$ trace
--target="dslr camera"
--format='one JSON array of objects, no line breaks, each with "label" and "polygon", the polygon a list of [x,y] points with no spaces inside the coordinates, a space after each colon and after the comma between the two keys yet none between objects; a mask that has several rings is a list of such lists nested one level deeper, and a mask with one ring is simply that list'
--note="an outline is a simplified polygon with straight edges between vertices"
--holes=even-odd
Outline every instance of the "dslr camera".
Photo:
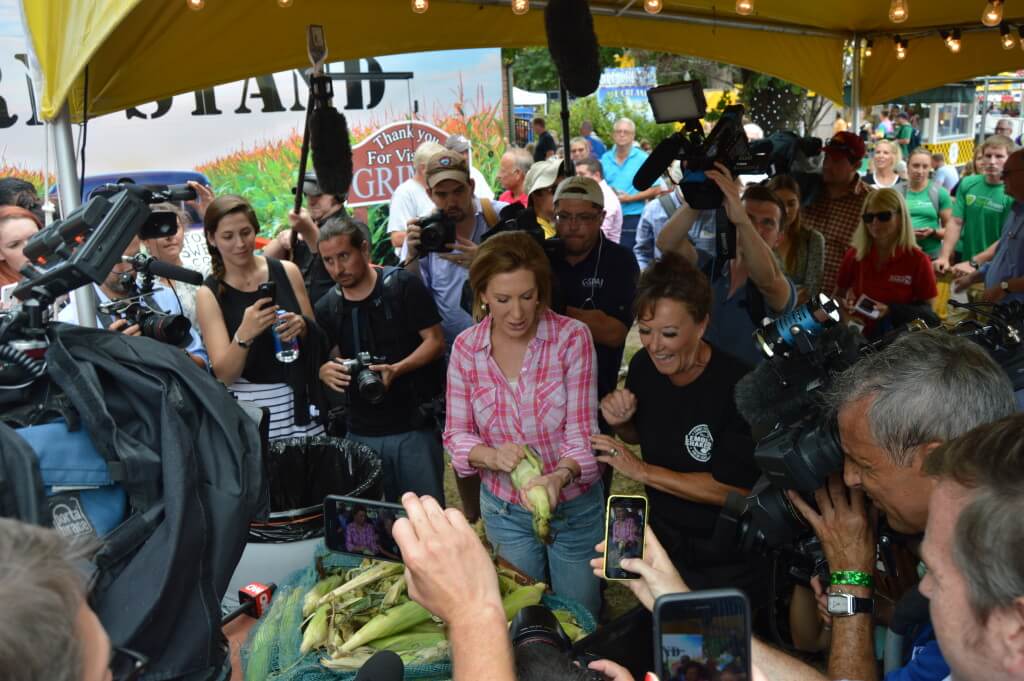
[{"label": "dslr camera", "polygon": [[98,310],[102,314],[127,320],[130,325],[139,325],[142,335],[167,344],[183,347],[190,341],[191,321],[181,314],[169,314],[155,310],[146,304],[143,295],[136,295],[107,302],[99,305]]},{"label": "dslr camera", "polygon": [[355,358],[344,360],[337,360],[345,369],[348,374],[355,377],[355,384],[360,396],[371,404],[378,404],[383,400],[386,389],[380,373],[369,368],[372,365],[387,363],[386,358],[373,355],[368,352],[359,352]]},{"label": "dslr camera", "polygon": [[442,211],[438,211],[421,219],[417,224],[421,227],[420,240],[418,251],[421,255],[433,252],[442,253],[452,252],[448,245],[456,242],[456,225]]}]

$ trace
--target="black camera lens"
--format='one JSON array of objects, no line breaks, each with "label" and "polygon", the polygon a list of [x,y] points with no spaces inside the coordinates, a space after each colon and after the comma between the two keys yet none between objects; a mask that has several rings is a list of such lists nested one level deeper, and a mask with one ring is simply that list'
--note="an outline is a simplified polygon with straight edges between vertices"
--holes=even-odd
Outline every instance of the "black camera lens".
[{"label": "black camera lens", "polygon": [[183,315],[164,314],[150,310],[139,315],[138,322],[142,335],[161,342],[177,346],[185,346],[190,336],[191,322]]},{"label": "black camera lens", "polygon": [[421,249],[430,252],[434,252],[440,250],[444,247],[442,230],[436,225],[432,225],[425,228],[421,231],[420,238]]},{"label": "black camera lens", "polygon": [[379,373],[364,368],[357,376],[356,380],[357,388],[361,397],[372,404],[379,404],[384,398],[386,392],[386,388],[379,374]]}]

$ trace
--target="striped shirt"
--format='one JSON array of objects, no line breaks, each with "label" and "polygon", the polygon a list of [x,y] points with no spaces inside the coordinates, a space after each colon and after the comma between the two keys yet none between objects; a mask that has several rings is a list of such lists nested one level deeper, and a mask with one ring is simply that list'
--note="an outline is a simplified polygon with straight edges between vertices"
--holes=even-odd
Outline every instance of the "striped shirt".
[{"label": "striped shirt", "polygon": [[845,254],[850,247],[853,234],[862,221],[862,214],[866,196],[872,189],[857,176],[851,184],[849,190],[842,197],[832,198],[828,195],[826,187],[822,186],[818,198],[801,212],[801,223],[802,227],[819,231],[825,238],[825,262],[820,291],[831,296],[835,291],[836,279]]},{"label": "striped shirt", "polygon": [[314,419],[304,426],[296,425],[294,417],[294,391],[287,383],[252,383],[244,379],[240,378],[228,389],[237,400],[253,403],[269,410],[269,440],[296,437],[309,437],[324,434],[324,426]]},{"label": "striped shirt", "polygon": [[449,363],[447,387],[447,415],[444,442],[452,456],[453,466],[458,476],[467,477],[479,474],[490,492],[504,501],[519,504],[519,497],[507,473],[475,468],[469,462],[470,451],[477,446],[497,447],[507,443],[532,446],[541,458],[544,474],[552,472],[562,458],[569,457],[579,464],[582,474],[562,490],[559,501],[568,501],[581,495],[601,476],[589,442],[590,434],[598,432],[594,345],[588,328],[580,322],[545,310],[539,322],[536,333],[527,348],[519,375],[513,387],[491,356],[491,317],[462,332],[455,341]]}]

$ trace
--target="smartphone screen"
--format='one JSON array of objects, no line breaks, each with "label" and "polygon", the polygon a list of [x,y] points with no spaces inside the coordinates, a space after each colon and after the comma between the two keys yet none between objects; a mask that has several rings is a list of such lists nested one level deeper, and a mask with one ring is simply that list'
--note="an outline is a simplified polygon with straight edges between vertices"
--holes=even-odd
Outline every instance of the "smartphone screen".
[{"label": "smartphone screen", "polygon": [[276,282],[270,281],[259,284],[258,288],[258,292],[260,296],[269,298],[273,301],[276,297]]},{"label": "smartphone screen", "polygon": [[748,681],[750,674],[750,655],[751,641],[749,603],[742,592],[731,589],[724,589],[663,596],[655,603],[655,636],[657,672],[660,678],[699,681],[714,679],[721,681]]},{"label": "smartphone screen", "polygon": [[604,568],[605,578],[614,580],[635,579],[640,575],[622,569],[621,560],[625,558],[642,558],[644,547],[644,532],[647,519],[647,501],[645,497],[619,495],[613,495],[608,498],[606,518],[606,534]]},{"label": "smartphone screen", "polygon": [[397,504],[330,495],[326,497],[323,505],[325,528],[325,545],[331,551],[386,561],[401,562],[400,552],[391,530],[396,519],[407,516],[403,507]]},{"label": "smartphone screen", "polygon": [[877,301],[870,298],[865,295],[861,295],[855,305],[855,310],[868,317],[873,318],[877,318],[879,315],[877,308]]}]

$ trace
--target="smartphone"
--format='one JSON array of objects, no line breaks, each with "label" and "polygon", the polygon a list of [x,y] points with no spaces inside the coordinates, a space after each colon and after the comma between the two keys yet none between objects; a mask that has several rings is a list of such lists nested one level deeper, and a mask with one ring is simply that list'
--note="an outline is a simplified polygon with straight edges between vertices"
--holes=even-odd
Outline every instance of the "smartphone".
[{"label": "smartphone", "polygon": [[[751,674],[751,629],[749,601],[741,591],[733,589],[722,589],[663,595],[657,599],[654,606],[654,639],[656,672],[659,678],[701,679],[712,678],[724,681],[749,681]],[[693,667],[698,667],[698,674],[686,673]]]},{"label": "smartphone", "polygon": [[610,495],[606,504],[604,571],[605,580],[621,580],[636,579],[640,575],[622,569],[621,560],[625,558],[644,558],[644,539],[648,513],[648,499],[643,496],[619,495]]},{"label": "smartphone", "polygon": [[270,298],[272,302],[276,302],[276,282],[272,281],[267,281],[259,285],[257,290],[260,298]]},{"label": "smartphone", "polygon": [[877,308],[878,302],[863,294],[858,299],[855,305],[854,310],[872,319],[878,319],[880,314]]},{"label": "smartphone", "polygon": [[325,545],[330,551],[392,562],[401,562],[400,552],[392,534],[393,523],[400,517],[407,517],[404,508],[398,504],[332,495],[324,498],[323,509],[325,528]]}]

